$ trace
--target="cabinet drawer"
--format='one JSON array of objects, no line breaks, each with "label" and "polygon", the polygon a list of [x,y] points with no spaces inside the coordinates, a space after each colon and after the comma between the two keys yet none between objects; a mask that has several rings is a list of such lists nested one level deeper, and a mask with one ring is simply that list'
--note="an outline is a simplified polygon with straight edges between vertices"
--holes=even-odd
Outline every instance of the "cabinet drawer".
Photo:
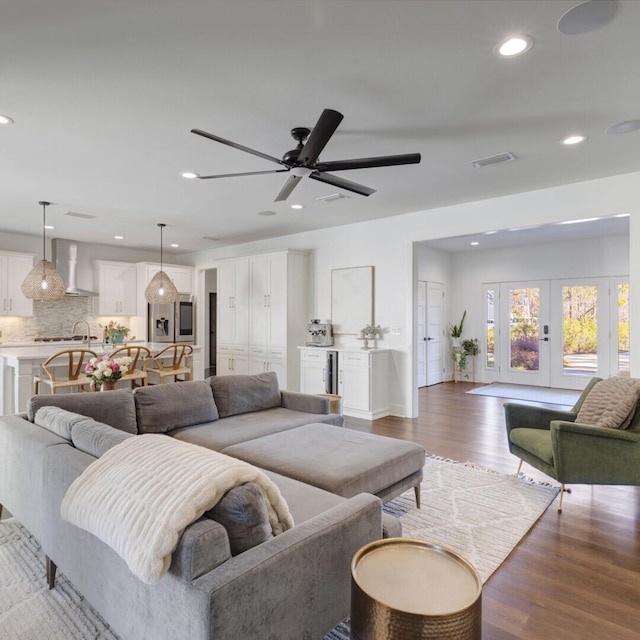
[{"label": "cabinet drawer", "polygon": [[326,362],[326,354],[325,350],[319,351],[302,350],[302,360],[309,362]]},{"label": "cabinet drawer", "polygon": [[369,353],[351,352],[341,352],[339,355],[339,362],[340,366],[347,365],[352,366],[365,367],[369,367]]}]

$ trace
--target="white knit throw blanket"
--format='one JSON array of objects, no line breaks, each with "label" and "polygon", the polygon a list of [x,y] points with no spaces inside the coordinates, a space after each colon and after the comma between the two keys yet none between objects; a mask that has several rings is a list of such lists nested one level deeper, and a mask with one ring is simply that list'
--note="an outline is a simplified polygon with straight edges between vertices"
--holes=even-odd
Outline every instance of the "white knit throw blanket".
[{"label": "white knit throw blanket", "polygon": [[217,503],[227,491],[235,486],[250,482],[256,483],[261,489],[268,507],[271,527],[274,535],[292,527],[293,523],[287,504],[276,485],[260,470],[252,465],[208,449],[159,434],[144,434],[124,440],[87,467],[68,489],[61,506],[62,518],[92,533],[116,551],[127,563],[132,572],[144,582],[150,584],[158,581],[168,570],[173,552],[184,529]]}]

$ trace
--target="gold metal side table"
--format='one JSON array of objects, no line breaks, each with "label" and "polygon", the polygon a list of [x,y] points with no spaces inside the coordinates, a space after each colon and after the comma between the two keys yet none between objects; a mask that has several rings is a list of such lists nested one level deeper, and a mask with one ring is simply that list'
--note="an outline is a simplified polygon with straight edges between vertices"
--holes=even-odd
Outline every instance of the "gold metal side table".
[{"label": "gold metal side table", "polygon": [[351,566],[352,581],[351,602],[351,640],[479,640],[481,636],[481,604],[482,582],[475,568],[467,561],[451,549],[427,541],[399,538],[392,538],[373,542],[361,548],[354,556]]}]

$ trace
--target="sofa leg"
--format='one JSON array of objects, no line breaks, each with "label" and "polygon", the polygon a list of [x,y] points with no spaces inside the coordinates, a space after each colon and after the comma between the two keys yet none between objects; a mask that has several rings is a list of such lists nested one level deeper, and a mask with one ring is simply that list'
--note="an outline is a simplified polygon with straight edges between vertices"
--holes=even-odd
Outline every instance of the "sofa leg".
[{"label": "sofa leg", "polygon": [[46,563],[46,573],[49,590],[53,589],[55,585],[55,580],[57,568],[56,564],[47,556],[45,557]]},{"label": "sofa leg", "polygon": [[420,509],[421,507],[421,485],[419,484],[414,487],[415,496],[417,508]]},{"label": "sofa leg", "polygon": [[523,461],[521,458],[520,460],[517,471],[516,475],[518,475],[520,474],[523,463]]}]

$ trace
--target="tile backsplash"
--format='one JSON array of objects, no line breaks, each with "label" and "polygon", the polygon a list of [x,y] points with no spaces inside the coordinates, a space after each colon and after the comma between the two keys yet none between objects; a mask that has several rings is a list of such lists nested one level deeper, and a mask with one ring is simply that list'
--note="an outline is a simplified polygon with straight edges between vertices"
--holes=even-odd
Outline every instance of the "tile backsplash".
[{"label": "tile backsplash", "polygon": [[[92,299],[85,297],[68,297],[61,300],[47,301],[33,301],[33,317],[0,317],[0,340],[3,344],[22,343],[29,343],[34,341],[36,337],[48,337],[71,336],[73,324],[77,320],[85,320],[90,324],[91,334],[101,339],[102,333],[101,325],[107,323],[110,319],[92,316]],[[79,325],[76,330],[77,334],[84,333],[85,327]],[[119,322],[128,326],[127,318],[117,318]]]}]

